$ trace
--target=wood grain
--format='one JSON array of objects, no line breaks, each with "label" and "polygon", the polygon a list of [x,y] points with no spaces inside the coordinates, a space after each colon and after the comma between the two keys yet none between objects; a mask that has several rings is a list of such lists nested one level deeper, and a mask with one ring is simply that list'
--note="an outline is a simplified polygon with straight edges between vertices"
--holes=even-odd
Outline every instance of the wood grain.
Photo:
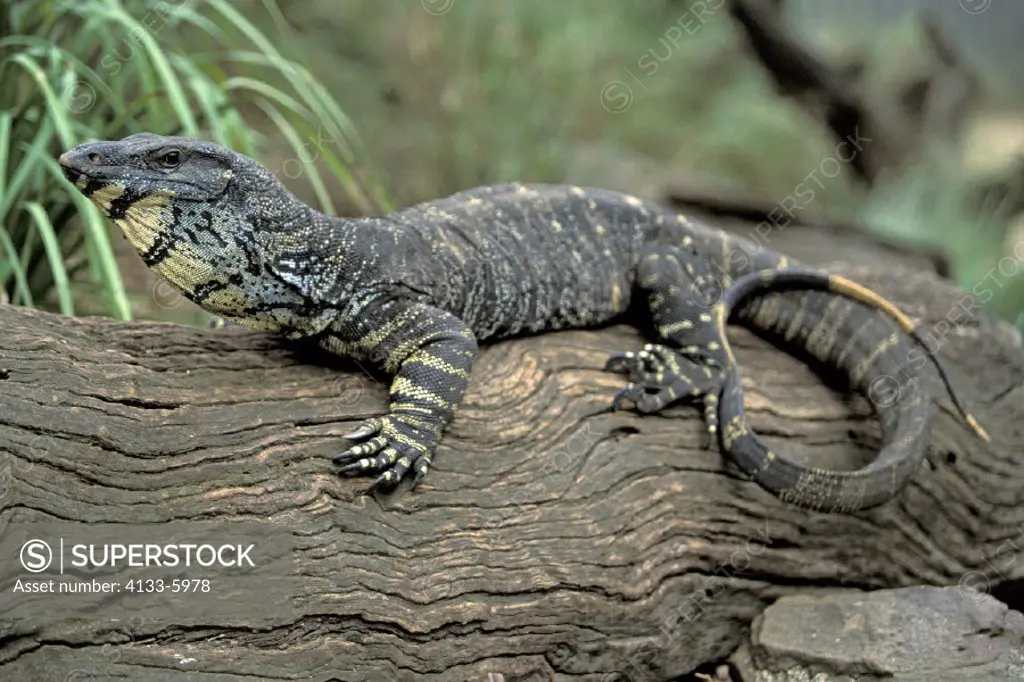
[{"label": "wood grain", "polygon": [[[329,456],[341,450],[341,434],[385,406],[386,387],[351,365],[337,366],[280,346],[273,338],[236,329],[210,331],[165,324],[70,318],[0,305],[0,515],[0,527],[22,520],[154,522],[211,519],[267,519],[292,529],[299,593],[288,617],[268,615],[259,623],[74,620],[58,609],[43,619],[2,621],[0,659],[4,679],[259,680],[667,680],[731,653],[756,615],[781,595],[843,587],[877,588],[921,584],[956,585],[967,572],[983,571],[995,585],[1024,578],[1024,557],[1005,546],[1024,529],[1024,378],[1019,342],[1006,325],[980,315],[945,335],[942,349],[995,442],[983,446],[957,421],[947,398],[940,394],[931,459],[897,500],[873,511],[843,518],[787,507],[739,475],[716,450],[700,450],[698,412],[683,406],[652,417],[606,410],[623,377],[600,372],[608,353],[643,343],[631,326],[558,333],[490,345],[477,361],[467,400],[445,436],[431,473],[417,492],[373,499],[361,495],[368,481],[335,476]],[[809,368],[743,329],[731,332],[744,371],[748,411],[755,427],[784,452],[804,461],[851,466],[869,456],[878,436],[867,401],[832,390]],[[964,295],[932,276],[892,267],[883,272],[848,267],[835,270],[880,290],[927,326],[947,317]]]}]

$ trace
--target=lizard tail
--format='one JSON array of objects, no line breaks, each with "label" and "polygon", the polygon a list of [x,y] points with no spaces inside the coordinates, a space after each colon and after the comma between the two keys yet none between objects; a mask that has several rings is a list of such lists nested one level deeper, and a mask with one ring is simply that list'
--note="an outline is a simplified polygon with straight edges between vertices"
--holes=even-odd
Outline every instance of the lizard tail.
[{"label": "lizard tail", "polygon": [[[829,275],[829,290],[847,296],[883,311],[895,320],[900,328],[927,352],[928,346],[912,321],[892,303],[875,292],[853,281],[837,275]],[[990,442],[990,436],[970,412],[952,384],[945,363],[938,354],[929,352],[929,356],[935,367],[955,406],[968,426],[974,431],[977,436],[986,442]]]},{"label": "lizard tail", "polygon": [[927,352],[951,398],[954,405],[969,428],[985,442],[990,442],[990,436],[971,413],[950,380],[946,365],[939,355],[928,351],[928,345],[910,318],[891,302],[872,290],[842,276],[825,274],[812,270],[800,268],[794,269],[766,270],[749,274],[737,280],[723,297],[725,311],[731,312],[739,302],[757,291],[791,288],[815,289],[842,295],[858,301],[885,313],[895,321],[900,328]]},{"label": "lizard tail", "polygon": [[[742,470],[783,501],[816,510],[845,513],[869,508],[885,503],[899,492],[917,470],[927,451],[931,419],[930,400],[921,392],[904,393],[900,399],[878,411],[884,445],[873,462],[856,471],[836,471],[803,465],[773,452],[748,425],[743,406],[741,374],[725,336],[725,324],[730,313],[748,296],[759,291],[792,288],[826,291],[862,302],[887,314],[918,343],[925,345],[911,321],[890,302],[873,292],[851,281],[806,269],[762,270],[742,276],[725,291],[714,312],[717,332],[729,359],[719,405],[719,434],[723,448]],[[945,369],[938,357],[931,355],[940,375],[968,424],[984,439],[988,436],[967,411],[951,386]],[[804,308],[804,329],[814,328],[824,323],[824,309]],[[864,385],[882,377],[880,364],[872,363],[868,370],[873,376],[864,375],[857,382]],[[847,332],[854,334],[860,322],[850,317],[844,322]],[[794,300],[782,298],[777,305],[783,308],[796,308]],[[880,337],[874,349],[864,349],[865,356],[884,347]],[[771,332],[753,316],[745,321]]]}]

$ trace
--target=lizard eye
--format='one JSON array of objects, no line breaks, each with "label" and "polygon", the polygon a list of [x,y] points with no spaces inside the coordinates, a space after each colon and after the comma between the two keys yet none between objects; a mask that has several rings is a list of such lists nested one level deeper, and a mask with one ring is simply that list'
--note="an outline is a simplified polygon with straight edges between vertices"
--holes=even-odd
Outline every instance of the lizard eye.
[{"label": "lizard eye", "polygon": [[160,154],[157,159],[161,166],[168,169],[172,169],[178,167],[181,162],[181,154],[179,150],[175,149],[169,149]]}]

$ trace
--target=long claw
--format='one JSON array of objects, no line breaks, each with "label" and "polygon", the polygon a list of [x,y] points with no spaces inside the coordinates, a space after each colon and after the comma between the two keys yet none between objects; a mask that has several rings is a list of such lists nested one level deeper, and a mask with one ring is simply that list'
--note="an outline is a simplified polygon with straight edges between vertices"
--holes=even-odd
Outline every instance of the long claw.
[{"label": "long claw", "polygon": [[370,425],[362,425],[353,431],[341,437],[347,440],[361,440],[376,433],[377,429]]},{"label": "long claw", "polygon": [[394,476],[394,473],[390,469],[377,476],[367,489],[364,494],[370,495],[376,492],[391,492],[398,483]]},{"label": "long claw", "polygon": [[411,489],[414,490],[424,478],[429,468],[431,461],[430,455],[424,455],[414,463],[415,474]]},{"label": "long claw", "polygon": [[621,372],[630,370],[630,364],[635,362],[635,353],[631,352],[618,352],[611,355],[606,362],[603,371],[610,372]]},{"label": "long claw", "polygon": [[620,410],[623,402],[627,400],[631,401],[635,403],[642,399],[645,392],[642,387],[631,383],[617,392],[612,402],[612,411]]},{"label": "long claw", "polygon": [[387,440],[380,436],[374,438],[354,446],[339,454],[333,457],[334,464],[346,464],[367,457],[374,455],[387,445]]},{"label": "long claw", "polygon": [[364,471],[370,467],[370,458],[362,458],[358,460],[341,466],[337,469],[338,473],[348,473],[356,471]]}]

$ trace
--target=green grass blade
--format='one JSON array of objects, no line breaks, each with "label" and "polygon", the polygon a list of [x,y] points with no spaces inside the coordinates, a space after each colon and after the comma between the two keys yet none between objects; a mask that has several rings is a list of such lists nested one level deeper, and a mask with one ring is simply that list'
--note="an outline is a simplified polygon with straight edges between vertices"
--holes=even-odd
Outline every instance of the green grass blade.
[{"label": "green grass blade", "polygon": [[[354,129],[339,107],[333,101],[321,84],[300,66],[284,58],[281,54],[259,30],[233,7],[223,0],[208,0],[211,6],[244,33],[262,54],[269,64],[276,68],[288,82],[293,84],[297,92],[313,113],[316,120],[323,124],[338,143],[338,149],[349,164],[355,164],[354,155],[351,146],[342,145],[340,141],[356,139]],[[361,204],[367,204],[366,192],[353,193],[353,198]],[[370,208],[373,202],[369,203],[364,209]]]},{"label": "green grass blade", "polygon": [[64,178],[59,166],[52,158],[44,156],[40,160],[58,182],[66,187],[80,212],[87,240],[96,264],[96,271],[107,296],[113,317],[123,320],[132,319],[131,309],[103,217],[92,203]]},{"label": "green grass blade", "polygon": [[300,121],[297,126],[316,147],[319,151],[320,157],[336,179],[342,186],[350,197],[354,199],[363,211],[369,210],[372,204],[363,187],[356,177],[351,167],[338,158],[330,149],[321,144],[318,133],[321,131],[315,131],[309,126]]},{"label": "green grass blade", "polygon": [[63,263],[63,257],[56,234],[43,206],[37,202],[28,202],[21,204],[31,216],[41,239],[47,256],[59,303],[59,307],[62,314],[70,316],[74,315],[74,310],[69,279]]},{"label": "green grass blade", "polygon": [[149,60],[166,90],[166,94],[174,111],[182,126],[182,134],[192,137],[198,135],[198,126],[181,83],[170,64],[166,55],[150,31],[146,30],[135,18],[118,5],[113,5],[103,14],[124,26],[142,43]]},{"label": "green grass blade", "polygon": [[[43,119],[42,123],[36,132],[34,139],[27,147],[26,153],[17,161],[17,168],[7,189],[7,196],[12,198],[18,196],[31,173],[39,169],[32,164],[26,163],[26,159],[42,152],[49,144],[53,135],[53,125],[48,117]],[[8,212],[12,208],[11,201],[0,203],[0,221],[4,220]]]},{"label": "green grass blade", "polygon": [[172,54],[173,63],[177,69],[188,76],[187,81],[202,109],[205,121],[210,129],[213,140],[219,144],[229,146],[222,118],[222,110],[226,104],[226,99],[222,91],[213,85],[199,69],[188,59]]},{"label": "green grass blade", "polygon": [[[277,70],[283,74],[288,82],[292,83],[306,104],[300,111],[306,120],[315,122],[319,127],[315,135],[318,140],[327,137],[341,156],[325,153],[323,159],[337,179],[362,210],[376,213],[385,212],[395,207],[381,184],[375,181],[367,182],[358,171],[359,163],[357,159],[366,157],[361,153],[361,143],[351,122],[332,99],[326,89],[303,67],[291,62],[279,61],[263,53],[235,50],[222,60],[257,65]],[[277,91],[257,80],[264,88]],[[283,107],[291,108],[295,106],[282,102]]]},{"label": "green grass blade", "polygon": [[110,100],[111,105],[116,105],[118,102],[112,98],[113,92],[104,79],[83,61],[73,52],[59,47],[45,39],[29,35],[15,35],[0,39],[0,49],[10,46],[23,46],[29,48],[26,53],[36,56],[42,56],[54,50],[58,52],[61,58],[72,66],[76,74],[80,74],[87,78],[92,86],[102,91]]},{"label": "green grass blade", "polygon": [[[7,256],[10,270],[15,280],[15,290],[10,303],[34,307],[34,303],[29,288],[26,275],[12,240],[6,229],[0,224],[0,244]],[[0,279],[0,285],[6,286],[6,276]]]},{"label": "green grass blade", "polygon": [[256,103],[270,118],[286,138],[292,148],[295,152],[303,170],[308,176],[309,181],[323,212],[334,215],[335,209],[318,170],[315,165],[315,157],[311,160],[302,159],[303,149],[307,145],[291,123],[267,100],[259,98]]},{"label": "green grass blade", "polygon": [[239,76],[225,80],[221,86],[227,91],[242,89],[250,90],[278,103],[282,107],[295,112],[305,118],[312,118],[313,114],[309,109],[290,96],[278,89],[254,78]]},{"label": "green grass blade", "polygon": [[[57,132],[65,149],[73,146],[76,138],[73,133],[71,123],[67,115],[67,108],[54,92],[45,72],[37,63],[26,54],[18,53],[8,58],[11,63],[21,66],[37,84],[46,101],[48,109],[48,118],[53,121]],[[0,74],[3,73],[7,60],[0,66]]]},{"label": "green grass blade", "polygon": [[[8,111],[0,111],[0,207],[4,207],[6,199],[6,185],[8,162],[10,147],[10,136],[13,117]],[[6,212],[0,208],[0,216]]]},{"label": "green grass blade", "polygon": [[194,12],[183,13],[173,13],[171,23],[175,25],[182,23],[187,23],[199,29],[207,34],[218,44],[222,45],[227,43],[228,39],[224,32],[213,22],[201,14]]}]

